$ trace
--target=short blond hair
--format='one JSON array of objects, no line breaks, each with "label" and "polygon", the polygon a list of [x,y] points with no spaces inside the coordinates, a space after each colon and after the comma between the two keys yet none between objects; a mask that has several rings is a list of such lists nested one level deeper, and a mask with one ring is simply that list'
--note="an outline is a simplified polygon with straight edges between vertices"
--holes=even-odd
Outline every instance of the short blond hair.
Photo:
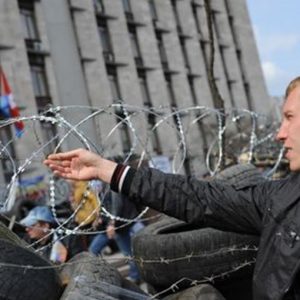
[{"label": "short blond hair", "polygon": [[296,87],[300,86],[300,76],[299,76],[295,78],[288,84],[288,85],[285,92],[285,100],[290,94]]}]

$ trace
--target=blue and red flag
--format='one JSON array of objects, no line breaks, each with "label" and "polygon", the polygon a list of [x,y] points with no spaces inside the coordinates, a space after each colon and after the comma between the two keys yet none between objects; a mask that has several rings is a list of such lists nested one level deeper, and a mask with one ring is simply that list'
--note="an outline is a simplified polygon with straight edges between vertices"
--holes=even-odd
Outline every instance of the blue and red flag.
[{"label": "blue and red flag", "polygon": [[[18,107],[14,101],[12,92],[5,75],[0,65],[0,112],[2,115],[4,119],[15,118],[20,117],[20,113]],[[21,121],[15,121],[14,124],[16,130],[16,134],[19,138],[22,134],[24,129],[24,123]]]}]

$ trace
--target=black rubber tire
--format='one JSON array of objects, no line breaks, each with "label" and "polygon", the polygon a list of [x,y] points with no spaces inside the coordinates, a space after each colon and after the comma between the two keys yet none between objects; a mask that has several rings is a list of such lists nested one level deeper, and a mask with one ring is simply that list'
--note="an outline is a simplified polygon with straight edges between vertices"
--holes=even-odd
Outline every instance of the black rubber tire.
[{"label": "black rubber tire", "polygon": [[113,300],[117,299],[130,300],[137,300],[149,298],[149,296],[136,285],[121,277],[120,273],[116,269],[100,256],[96,256],[87,252],[82,252],[71,259],[63,268],[61,272],[61,277],[68,280],[68,284],[60,300],[75,300],[98,299]]},{"label": "black rubber tire", "polygon": [[211,277],[221,274],[231,272],[230,275],[218,280],[225,280],[235,277],[251,276],[253,267],[241,268],[233,272],[237,267],[242,265],[247,261],[252,261],[256,255],[256,251],[251,250],[233,251],[228,251],[234,247],[237,249],[243,249],[248,246],[252,249],[257,247],[259,239],[257,236],[226,232],[210,228],[197,229],[186,223],[173,218],[166,217],[161,220],[148,226],[135,236],[133,240],[133,256],[137,259],[137,263],[142,279],[151,285],[158,291],[168,288],[173,284],[183,278],[187,278],[191,280],[181,281],[180,288],[190,286],[192,280],[206,280]]},{"label": "black rubber tire", "polygon": [[215,289],[212,285],[206,284],[200,284],[202,285],[195,286],[182,291],[168,296],[162,299],[165,300],[184,300],[182,299],[191,300],[225,300],[225,299],[221,294],[220,292]]},{"label": "black rubber tire", "polygon": [[[61,277],[68,281],[68,284],[60,300],[67,300],[84,299],[84,297],[100,297],[102,294],[107,295],[107,299],[114,299],[114,296],[110,296],[111,293],[113,295],[117,292],[114,290],[119,290],[121,288],[122,280],[121,276],[116,269],[115,269],[102,258],[87,252],[81,252],[72,258],[65,267],[61,270]],[[77,294],[76,298],[73,297]],[[105,297],[100,299],[106,299]]]},{"label": "black rubber tire", "polygon": [[92,274],[95,278],[107,283],[115,285],[121,286],[122,277],[121,276],[116,269],[100,256],[96,256],[89,252],[80,252],[71,259],[68,262],[61,270],[61,276],[67,278],[68,281],[72,280],[75,276],[85,274]]},{"label": "black rubber tire", "polygon": [[[56,270],[51,264],[40,256],[25,248],[10,242],[6,240],[0,239],[0,289],[0,300],[1,298],[8,300],[58,300],[62,292],[62,287],[60,279]],[[15,266],[9,266],[10,264]]]},{"label": "black rubber tire", "polygon": [[[245,264],[245,262],[254,261],[256,254],[253,250],[258,246],[259,240],[257,236],[226,232],[210,228],[196,228],[183,222],[166,216],[164,219],[150,225],[137,234],[133,240],[133,254],[136,259],[142,278],[153,287],[157,291],[163,290],[184,277],[193,280],[204,280],[225,273],[231,272],[229,276],[216,280],[219,282],[230,281],[235,278],[251,278],[254,266],[253,262],[250,266],[245,267],[233,272],[237,267]],[[254,166],[250,164],[239,164],[230,167],[219,172],[212,180],[221,180],[238,188],[255,185],[266,179],[262,175],[260,171]],[[223,252],[222,249],[233,249],[234,247],[240,249],[250,247],[248,251]],[[181,287],[186,287],[190,285],[191,281],[181,281]],[[181,260],[174,260],[167,263],[161,262],[181,258],[187,257]],[[192,256],[190,259],[188,255]]]},{"label": "black rubber tire", "polygon": [[0,239],[7,240],[11,242],[17,244],[15,245],[25,246],[27,245],[26,242],[21,239],[5,225],[1,222],[0,223]]}]

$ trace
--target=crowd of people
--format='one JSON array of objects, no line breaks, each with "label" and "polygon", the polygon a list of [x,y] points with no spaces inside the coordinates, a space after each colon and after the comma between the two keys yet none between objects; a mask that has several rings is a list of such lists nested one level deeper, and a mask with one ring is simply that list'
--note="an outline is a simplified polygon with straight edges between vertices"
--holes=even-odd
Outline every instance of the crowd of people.
[{"label": "crowd of people", "polygon": [[[139,213],[138,207],[124,197],[119,195],[100,183],[101,191],[98,187],[98,197],[96,196],[95,191],[90,189],[87,181],[75,181],[69,180],[70,192],[67,198],[70,205],[70,216],[73,216],[67,226],[72,234],[66,234],[63,230],[59,230],[59,222],[54,216],[51,207],[44,205],[34,206],[20,222],[25,228],[26,233],[23,238],[31,245],[35,248],[37,252],[47,259],[56,264],[64,263],[77,254],[83,251],[88,251],[96,255],[102,255],[105,248],[114,245],[127,257],[131,257],[132,253],[131,244],[132,236],[142,229],[145,225],[140,220],[131,222]],[[140,283],[140,276],[136,265],[133,259],[128,259],[129,267],[128,279],[135,283]],[[71,230],[76,228],[81,231],[88,230],[89,234],[79,234]],[[101,214],[101,205],[106,208],[110,215]]]}]

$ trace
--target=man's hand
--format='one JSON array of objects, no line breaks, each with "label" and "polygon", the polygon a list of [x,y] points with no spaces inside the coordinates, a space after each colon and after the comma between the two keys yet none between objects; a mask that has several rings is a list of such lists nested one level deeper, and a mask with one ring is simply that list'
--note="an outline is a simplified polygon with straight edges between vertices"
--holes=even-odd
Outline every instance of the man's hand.
[{"label": "man's hand", "polygon": [[58,175],[67,179],[82,180],[87,180],[98,179],[107,183],[110,183],[112,175],[114,171],[117,164],[114,162],[107,160],[96,154],[84,149],[78,149],[63,153],[52,154],[43,162],[54,171],[54,174]]},{"label": "man's hand", "polygon": [[114,224],[109,224],[107,227],[106,232],[108,239],[113,239],[115,235],[115,228]]},{"label": "man's hand", "polygon": [[101,225],[103,222],[102,218],[98,215],[92,223],[92,228],[95,230],[97,230],[99,225]]}]

